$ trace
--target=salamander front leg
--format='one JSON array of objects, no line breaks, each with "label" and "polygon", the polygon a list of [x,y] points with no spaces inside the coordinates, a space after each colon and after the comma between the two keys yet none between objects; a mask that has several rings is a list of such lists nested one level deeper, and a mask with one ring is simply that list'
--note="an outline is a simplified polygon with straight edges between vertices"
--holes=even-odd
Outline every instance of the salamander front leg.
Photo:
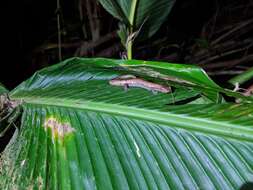
[{"label": "salamander front leg", "polygon": [[127,92],[129,87],[129,85],[128,84],[124,84],[124,91]]},{"label": "salamander front leg", "polygon": [[152,91],[153,95],[157,95],[158,93],[159,92],[155,90],[151,90],[151,93]]}]

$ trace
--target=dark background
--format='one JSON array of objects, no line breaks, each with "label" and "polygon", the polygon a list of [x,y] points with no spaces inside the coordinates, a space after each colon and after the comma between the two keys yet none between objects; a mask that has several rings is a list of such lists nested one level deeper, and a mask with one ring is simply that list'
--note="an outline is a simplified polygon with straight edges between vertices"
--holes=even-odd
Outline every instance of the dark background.
[{"label": "dark background", "polygon": [[[212,41],[225,34],[233,28],[233,24],[239,24],[252,19],[252,2],[244,0],[237,2],[238,1],[191,0],[185,1],[181,0],[177,0],[168,18],[156,35],[149,40],[136,45],[135,48],[135,58],[139,59],[154,60],[160,60],[172,62],[198,64],[220,80],[226,79],[232,76],[226,74],[232,71],[236,73],[247,69],[250,65],[250,59],[246,57],[246,61],[235,64],[229,64],[233,61],[251,53],[252,28],[247,26],[238,31],[233,35],[222,41],[218,48],[210,45]],[[20,1],[8,1],[3,3],[1,29],[3,33],[1,42],[2,46],[0,81],[10,90],[29,77],[37,70],[42,68],[59,62],[57,48],[48,48],[49,44],[57,44],[57,20],[56,1],[50,0],[24,0]],[[87,42],[92,43],[91,37],[82,35],[82,23],[88,19],[81,21],[79,16],[77,0],[70,1],[64,0],[61,3],[61,13],[62,35],[63,43],[70,44],[69,48],[63,48],[63,59],[74,56],[93,57],[107,57],[120,58],[120,53],[123,49],[116,35],[111,39],[118,47],[113,50],[107,49],[111,45],[111,41],[107,44],[93,48],[92,51],[78,53],[77,49]],[[101,21],[103,24],[100,30],[101,36],[108,34],[117,29],[117,21],[100,6],[97,4]],[[234,50],[241,46],[245,50],[227,57],[221,57],[217,60],[208,61],[212,56],[221,54],[228,50],[221,45],[230,42],[234,45]],[[210,37],[210,33],[215,33],[226,26],[231,26],[231,28]],[[248,39],[249,42],[241,45],[238,43]],[[223,75],[216,75],[217,72],[225,71]],[[215,16],[215,24],[207,25],[213,22]],[[225,61],[224,66],[219,64]]]}]

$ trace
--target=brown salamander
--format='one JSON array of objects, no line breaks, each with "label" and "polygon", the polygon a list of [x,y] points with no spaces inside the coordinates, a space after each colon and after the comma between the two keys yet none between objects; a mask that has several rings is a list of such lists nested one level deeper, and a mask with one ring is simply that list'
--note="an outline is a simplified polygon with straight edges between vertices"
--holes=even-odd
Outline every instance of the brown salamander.
[{"label": "brown salamander", "polygon": [[171,88],[168,86],[166,86],[159,84],[147,81],[140,78],[136,78],[135,76],[129,75],[124,75],[119,77],[118,77],[109,81],[109,84],[115,86],[122,86],[126,89],[129,87],[137,87],[146,89],[151,91],[154,92],[168,93],[171,92]]}]

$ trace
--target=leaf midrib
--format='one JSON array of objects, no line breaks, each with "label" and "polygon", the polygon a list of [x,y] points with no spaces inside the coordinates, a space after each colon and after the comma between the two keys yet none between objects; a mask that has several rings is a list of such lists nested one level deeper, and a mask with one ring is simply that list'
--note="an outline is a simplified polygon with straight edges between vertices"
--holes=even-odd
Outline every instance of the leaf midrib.
[{"label": "leaf midrib", "polygon": [[43,105],[64,107],[81,109],[86,110],[106,113],[139,119],[161,124],[167,125],[174,128],[183,129],[195,132],[198,132],[210,135],[221,136],[227,138],[231,138],[236,140],[253,142],[253,128],[246,126],[240,126],[230,123],[223,121],[215,121],[208,118],[198,118],[183,114],[177,114],[169,112],[162,112],[158,110],[151,110],[123,105],[106,103],[102,102],[85,101],[64,99],[50,98],[46,98],[26,96],[27,97],[12,98],[18,100],[23,100],[25,103],[30,104]]}]

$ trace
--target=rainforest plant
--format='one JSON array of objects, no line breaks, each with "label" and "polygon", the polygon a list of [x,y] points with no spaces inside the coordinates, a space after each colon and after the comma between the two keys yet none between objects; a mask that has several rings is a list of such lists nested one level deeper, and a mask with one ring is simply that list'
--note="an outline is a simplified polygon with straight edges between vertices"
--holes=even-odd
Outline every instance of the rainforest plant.
[{"label": "rainforest plant", "polygon": [[176,0],[122,0],[99,0],[99,1],[107,11],[120,21],[119,24],[119,29],[118,33],[122,43],[125,47],[127,51],[127,58],[132,60],[132,52],[133,44],[135,40],[144,40],[149,38],[156,33],[170,12]]},{"label": "rainforest plant", "polygon": [[175,2],[170,0],[99,0],[105,9],[120,20],[119,27],[119,35],[127,50],[128,60],[122,60],[98,58],[72,58],[37,72],[10,92],[0,83],[0,133],[3,137],[11,128],[15,131],[9,143],[1,154],[0,165],[0,189],[77,189],[116,189],[166,189],[237,189],[253,181],[253,112],[252,97],[230,90],[222,88],[209,78],[207,74],[197,66],[149,61],[132,60],[132,49],[134,41],[148,39],[157,31],[169,13]]},{"label": "rainforest plant", "polygon": [[[248,182],[252,181],[253,171],[253,120],[252,115],[253,109],[251,97],[245,97],[238,93],[221,88],[210,79],[203,70],[195,66],[158,62],[117,60],[97,58],[89,59],[73,58],[56,65],[40,70],[13,90],[9,92],[1,85],[1,132],[11,125],[15,130],[13,137],[1,155],[0,168],[0,189],[130,189],[238,189]],[[126,87],[113,85],[112,80],[134,80],[143,85]],[[164,92],[152,89],[152,85],[166,88],[171,90]],[[20,119],[7,119],[15,113],[19,113]],[[227,100],[239,99],[241,103],[235,104]],[[18,107],[22,108],[22,113],[13,111]],[[131,75],[131,79],[121,78]]]}]

